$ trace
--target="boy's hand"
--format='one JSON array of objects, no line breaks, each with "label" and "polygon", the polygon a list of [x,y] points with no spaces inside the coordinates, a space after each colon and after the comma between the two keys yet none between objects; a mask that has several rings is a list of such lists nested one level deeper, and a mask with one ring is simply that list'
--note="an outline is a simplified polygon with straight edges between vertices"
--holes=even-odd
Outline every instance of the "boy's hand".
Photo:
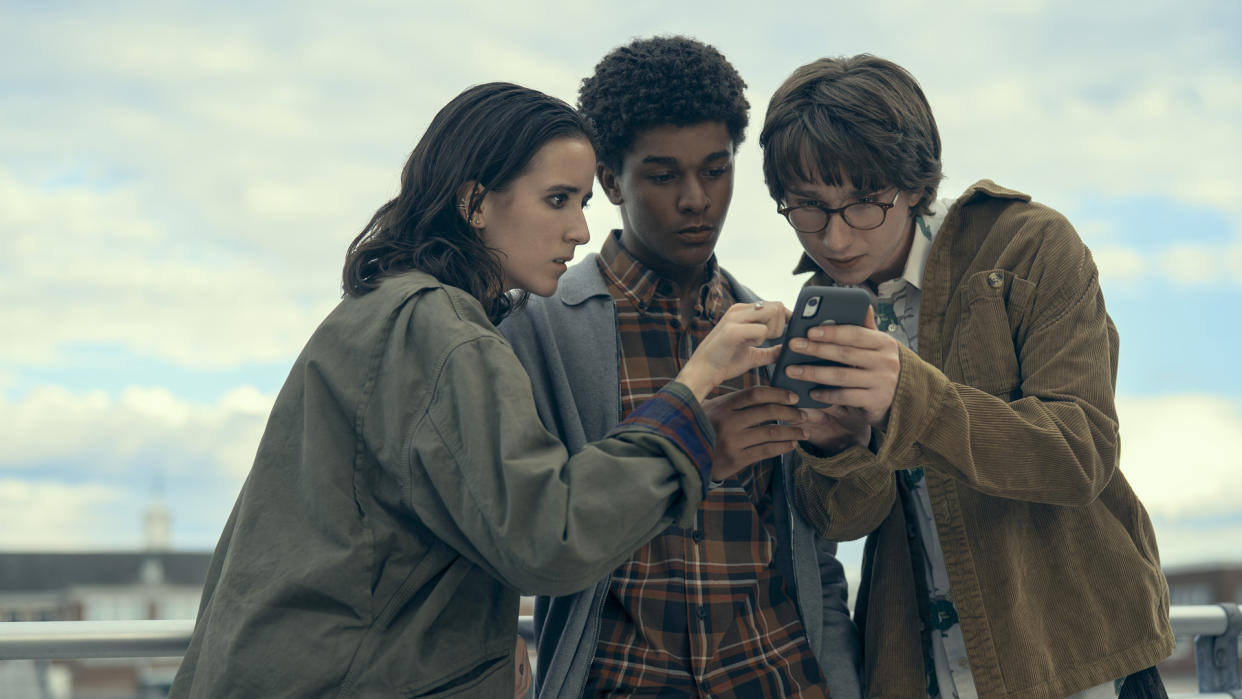
[{"label": "boy's hand", "polygon": [[861,409],[837,405],[826,408],[811,410],[820,416],[820,421],[803,423],[808,435],[805,441],[814,446],[821,455],[833,455],[855,445],[866,447],[870,445],[871,429]]},{"label": "boy's hand", "polygon": [[533,683],[533,678],[529,661],[529,656],[526,643],[523,637],[519,635],[516,640],[515,655],[515,691],[514,695],[515,699],[525,697],[529,692]]},{"label": "boy's hand", "polygon": [[[704,401],[702,406],[716,433],[716,440],[713,458],[712,479],[719,481],[732,477],[747,467],[765,459],[778,456],[794,449],[798,440],[806,439],[809,433],[798,424],[804,422],[804,412],[795,407],[797,395],[787,390],[766,386],[756,386]],[[791,424],[773,424],[777,421]]]},{"label": "boy's hand", "polygon": [[808,333],[808,339],[790,340],[790,348],[800,353],[842,363],[847,366],[822,366],[800,365],[787,367],[787,374],[792,378],[835,387],[815,389],[809,394],[815,399],[830,405],[861,409],[866,424],[881,428],[886,424],[895,394],[900,368],[899,346],[896,340],[876,329],[873,309],[869,309],[865,326],[840,325],[814,327]]}]

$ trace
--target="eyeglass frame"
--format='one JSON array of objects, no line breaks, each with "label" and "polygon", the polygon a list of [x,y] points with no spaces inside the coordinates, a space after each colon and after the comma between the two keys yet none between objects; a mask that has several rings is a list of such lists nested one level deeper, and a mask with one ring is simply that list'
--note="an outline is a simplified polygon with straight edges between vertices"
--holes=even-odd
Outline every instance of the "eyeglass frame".
[{"label": "eyeglass frame", "polygon": [[[903,190],[898,188],[891,203],[869,202],[855,201],[838,208],[832,208],[817,204],[807,204],[791,207],[778,207],[777,212],[785,218],[796,232],[806,234],[818,234],[827,228],[834,214],[841,215],[848,225],[856,230],[873,230],[879,228],[885,223],[888,210],[894,207]],[[881,220],[876,225],[865,228],[854,226],[845,218],[844,213],[846,209],[857,205],[876,206],[882,210]],[[805,208],[817,208],[826,214],[824,226],[812,231],[801,230],[794,224],[790,216],[793,211]]]}]

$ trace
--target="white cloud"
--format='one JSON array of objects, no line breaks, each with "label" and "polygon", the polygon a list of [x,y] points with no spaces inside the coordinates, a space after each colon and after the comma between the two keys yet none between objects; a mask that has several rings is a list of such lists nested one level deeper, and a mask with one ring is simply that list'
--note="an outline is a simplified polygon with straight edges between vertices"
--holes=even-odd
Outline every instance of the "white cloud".
[{"label": "white cloud", "polygon": [[1146,507],[1154,516],[1174,521],[1182,517],[1242,512],[1238,497],[1242,471],[1242,410],[1237,401],[1214,395],[1165,395],[1146,397],[1121,397],[1117,401],[1122,443],[1121,468]]},{"label": "white cloud", "polygon": [[0,498],[0,549],[136,548],[142,544],[142,514],[155,498],[167,503],[173,518],[174,547],[209,548],[215,543],[236,494],[250,468],[274,398],[249,387],[232,388],[211,404],[195,403],[179,399],[164,388],[130,387],[114,398],[101,391],[74,392],[55,386],[42,386],[17,399],[0,399]]},{"label": "white cloud", "polygon": [[[757,139],[769,90],[795,66],[820,53],[797,42],[798,31],[769,13],[743,21],[684,23],[694,13],[669,12],[657,25],[636,7],[559,9],[551,15],[477,2],[458,12],[434,12],[401,4],[373,3],[364,14],[319,7],[287,14],[247,13],[246,20],[189,6],[117,13],[81,6],[71,13],[29,11],[14,19],[25,31],[12,48],[27,57],[0,70],[14,81],[0,125],[0,148],[8,169],[0,174],[0,320],[10,331],[0,359],[22,363],[53,363],[66,343],[119,343],[131,351],[195,367],[289,358],[335,299],[344,246],[395,188],[402,161],[438,107],[467,84],[500,78],[526,83],[572,100],[579,80],[606,50],[636,35],[677,28],[718,44],[751,81],[752,127],[739,156],[738,184],[720,258],[764,296],[791,301],[799,282],[788,275],[799,249],[762,187]],[[953,195],[977,176],[990,176],[1054,203],[1080,191],[1154,193],[1224,210],[1242,232],[1233,200],[1242,183],[1236,164],[1242,156],[1242,78],[1225,65],[1207,60],[1195,71],[1180,70],[1139,50],[1112,55],[1091,41],[1045,53],[1040,34],[1060,30],[1053,17],[1071,11],[1088,26],[1093,9],[1032,0],[1021,5],[952,11],[906,3],[898,12],[864,10],[838,51],[872,50],[907,63],[928,90],[945,136],[946,195]],[[1184,279],[1180,266],[1119,248],[1099,257],[1114,279],[1153,269]],[[986,71],[942,48],[945,42],[969,44],[989,56],[1007,47],[1013,55]],[[1240,246],[1202,253],[1228,263],[1222,278],[1241,279]],[[617,218],[601,197],[590,218],[597,242]],[[1201,33],[1167,35],[1170,47],[1211,45]],[[763,23],[782,26],[781,41],[757,45]],[[1161,13],[1142,5],[1127,17],[1149,22]],[[50,77],[38,90],[22,88],[31,73]],[[869,29],[879,15],[890,32]],[[47,185],[69,175],[74,185]],[[1091,96],[1102,85],[1108,99]]]},{"label": "white cloud", "polygon": [[1036,183],[1037,197],[1046,192],[1152,193],[1233,212],[1232,199],[1241,178],[1235,161],[1242,155],[1242,135],[1236,125],[1242,117],[1242,80],[1236,70],[1217,65],[1190,72],[1127,55],[1107,59],[1084,61],[1081,53],[1052,53],[1037,60],[1013,64],[961,80],[945,75],[924,78],[945,141],[946,167],[951,176],[968,178],[999,168],[1020,182]]},{"label": "white cloud", "polygon": [[1092,247],[1092,254],[1100,273],[1102,285],[1106,291],[1116,284],[1128,284],[1143,280],[1149,269],[1149,262],[1140,252],[1130,247],[1112,244]]},{"label": "white cloud", "polygon": [[[459,13],[430,16],[396,4],[364,13],[300,13],[284,20],[256,15],[244,27],[188,8],[149,13],[139,22],[120,14],[73,23],[52,14],[23,21],[30,52],[49,55],[58,79],[47,89],[6,95],[7,116],[0,122],[0,257],[0,323],[7,327],[0,362],[55,366],[66,347],[104,344],[189,367],[225,367],[290,358],[339,297],[339,276],[346,246],[380,204],[395,193],[403,160],[438,107],[472,81],[506,78],[572,92],[579,70],[544,49],[489,30],[463,32]],[[517,18],[491,12],[488,20],[518,27]]]},{"label": "white cloud", "polygon": [[159,225],[138,201],[135,191],[122,189],[105,195],[80,188],[49,192],[25,186],[0,169],[0,223],[5,273],[0,289],[0,324],[6,328],[6,342],[0,345],[0,361],[37,365],[57,362],[60,349],[71,345],[117,344],[132,352],[195,367],[232,366],[243,362],[281,360],[294,355],[335,301],[337,268],[327,265],[307,272],[313,282],[287,268],[282,260],[250,257],[210,239],[197,244],[191,235],[179,236]]},{"label": "white cloud", "polygon": [[210,405],[185,402],[163,388],[129,387],[114,399],[100,391],[77,393],[54,386],[43,386],[16,400],[0,399],[0,442],[6,446],[0,460],[0,469],[87,481],[133,477],[143,483],[154,473],[188,474],[239,484],[249,469],[274,398],[247,387],[235,388]]},{"label": "white cloud", "polygon": [[1091,250],[1099,271],[1106,292],[1115,286],[1161,282],[1182,287],[1227,286],[1242,287],[1242,237],[1217,243],[1179,243],[1164,245],[1139,247],[1125,244],[1112,222],[1089,218],[1083,223],[1075,222],[1075,226]]},{"label": "white cloud", "polygon": [[1142,249],[1113,242],[1090,246],[1101,277],[1105,291],[1118,287],[1161,282],[1181,287],[1229,286],[1242,288],[1242,240],[1217,244],[1196,244],[1186,243],[1166,246],[1154,249]]},{"label": "white cloud", "polygon": [[111,543],[107,534],[101,539],[99,514],[119,500],[122,495],[115,489],[94,484],[36,483],[0,477],[0,550],[59,550],[90,547]]},{"label": "white cloud", "polygon": [[1161,266],[1167,277],[1183,285],[1198,286],[1228,281],[1242,286],[1242,278],[1236,276],[1236,267],[1231,270],[1231,261],[1236,260],[1242,248],[1242,241],[1229,246],[1180,244],[1167,248],[1162,255]]}]

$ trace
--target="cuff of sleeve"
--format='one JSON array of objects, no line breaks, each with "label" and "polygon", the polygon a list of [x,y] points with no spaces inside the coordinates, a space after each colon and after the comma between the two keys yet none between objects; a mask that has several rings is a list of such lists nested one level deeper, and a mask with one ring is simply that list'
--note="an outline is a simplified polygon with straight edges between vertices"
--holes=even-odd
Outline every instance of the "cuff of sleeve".
[{"label": "cuff of sleeve", "polygon": [[948,384],[947,379],[935,368],[925,363],[914,351],[902,345],[899,349],[901,366],[898,383],[887,424],[879,434],[874,435],[876,450],[875,456],[893,470],[913,468],[920,466],[920,442],[936,415],[939,401]]},{"label": "cuff of sleeve", "polygon": [[874,453],[864,447],[856,445],[832,456],[818,456],[808,451],[800,444],[796,451],[799,462],[820,475],[839,480],[852,476],[860,487],[868,493],[875,493],[886,486],[891,477],[892,470],[884,466]]},{"label": "cuff of sleeve", "polygon": [[674,381],[667,384],[651,398],[632,411],[613,431],[637,429],[653,432],[668,439],[678,446],[695,465],[700,475],[703,495],[707,493],[711,472],[714,441],[714,430],[692,392],[684,385]]}]

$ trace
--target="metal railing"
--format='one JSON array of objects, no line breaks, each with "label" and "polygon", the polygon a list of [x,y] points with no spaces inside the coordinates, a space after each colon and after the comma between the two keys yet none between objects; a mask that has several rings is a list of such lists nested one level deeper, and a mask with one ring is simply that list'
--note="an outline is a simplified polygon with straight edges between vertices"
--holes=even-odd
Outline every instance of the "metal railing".
[{"label": "metal railing", "polygon": [[1238,639],[1242,629],[1242,611],[1236,603],[1213,605],[1177,606],[1171,608],[1171,617],[1175,634],[1181,636],[1192,635],[1196,636],[1195,645],[1196,669],[1200,694],[1237,699],[1242,699],[1242,678],[1240,672]]},{"label": "metal railing", "polygon": [[0,660],[28,659],[33,660],[102,658],[159,657],[175,657],[183,655],[188,646],[195,622],[191,619],[178,620],[0,622]]},{"label": "metal railing", "polygon": [[[150,658],[182,656],[188,647],[195,622],[192,618],[172,620],[68,621],[0,622],[0,660],[36,660],[145,657]],[[533,645],[534,639],[533,618],[529,616],[519,617],[518,631]]]},{"label": "metal railing", "polygon": [[[188,648],[194,620],[160,620],[155,621],[80,621],[0,622],[0,660],[34,660],[147,657],[178,657]],[[1179,637],[1195,636],[1196,668],[1200,694],[1190,696],[1242,699],[1238,644],[1239,635],[1242,631],[1242,611],[1237,603],[1211,605],[1179,605],[1171,608],[1170,618],[1175,635]],[[525,616],[519,619],[519,631],[533,642],[533,625],[531,617]]]}]

